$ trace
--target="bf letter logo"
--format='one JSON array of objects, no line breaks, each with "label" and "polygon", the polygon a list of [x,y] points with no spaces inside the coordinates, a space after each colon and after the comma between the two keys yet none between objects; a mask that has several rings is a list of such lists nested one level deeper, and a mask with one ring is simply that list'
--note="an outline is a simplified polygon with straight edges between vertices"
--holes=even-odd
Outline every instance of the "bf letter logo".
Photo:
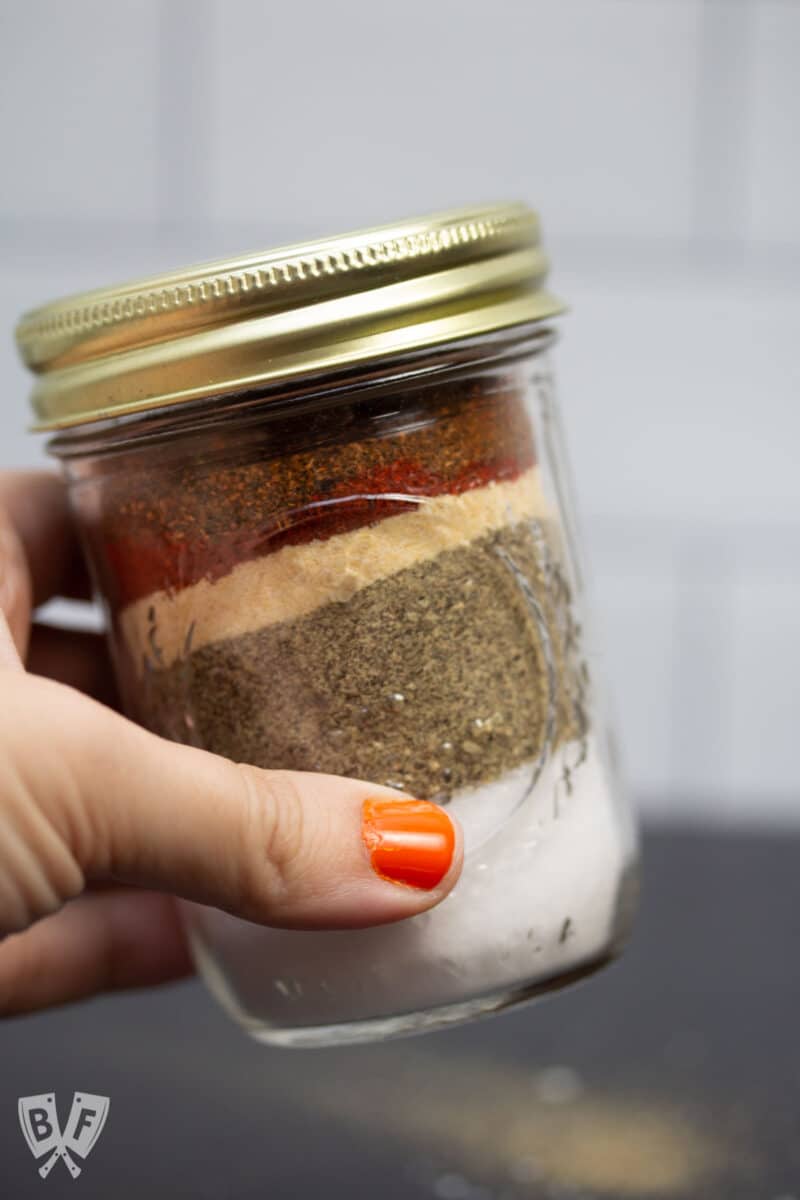
[{"label": "bf letter logo", "polygon": [[46,1179],[57,1160],[61,1158],[74,1180],[80,1175],[81,1169],[72,1158],[73,1153],[84,1160],[95,1144],[105,1124],[110,1105],[109,1098],[92,1094],[75,1092],[67,1123],[63,1135],[59,1127],[54,1093],[23,1097],[18,1100],[19,1120],[27,1145],[36,1159],[47,1157],[39,1169],[40,1176]]}]

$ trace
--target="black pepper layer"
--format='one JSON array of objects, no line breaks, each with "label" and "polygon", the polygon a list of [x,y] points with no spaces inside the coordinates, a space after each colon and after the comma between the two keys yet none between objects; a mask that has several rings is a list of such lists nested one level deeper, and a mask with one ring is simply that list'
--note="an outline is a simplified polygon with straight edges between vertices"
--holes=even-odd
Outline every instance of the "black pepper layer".
[{"label": "black pepper layer", "polygon": [[263,767],[321,771],[368,779],[441,801],[464,789],[496,779],[515,767],[538,758],[546,746],[581,737],[586,733],[585,707],[586,671],[578,656],[579,631],[573,619],[568,585],[555,558],[548,554],[539,522],[520,522],[398,572],[360,590],[348,601],[325,604],[307,615],[202,646],[163,670],[151,666],[137,684],[139,719],[162,735]]}]

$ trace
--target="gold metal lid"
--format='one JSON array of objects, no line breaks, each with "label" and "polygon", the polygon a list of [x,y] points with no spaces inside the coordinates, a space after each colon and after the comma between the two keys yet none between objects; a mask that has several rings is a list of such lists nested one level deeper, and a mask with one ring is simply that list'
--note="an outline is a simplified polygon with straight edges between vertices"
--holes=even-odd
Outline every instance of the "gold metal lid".
[{"label": "gold metal lid", "polygon": [[15,333],[22,358],[37,375],[32,397],[37,429],[54,429],[184,402],[228,391],[241,391],[273,381],[338,369],[539,320],[559,313],[564,306],[543,288],[548,265],[540,246],[537,216],[523,204],[450,212],[357,233],[222,261],[60,300],[24,314]]}]

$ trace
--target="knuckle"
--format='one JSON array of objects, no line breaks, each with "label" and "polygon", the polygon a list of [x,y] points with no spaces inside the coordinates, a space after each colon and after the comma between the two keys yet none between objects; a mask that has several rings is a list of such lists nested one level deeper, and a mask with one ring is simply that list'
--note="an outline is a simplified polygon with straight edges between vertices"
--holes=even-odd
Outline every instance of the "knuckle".
[{"label": "knuckle", "polygon": [[[0,732],[0,934],[20,931],[35,921],[50,914],[82,890],[84,878],[66,830],[61,778],[53,780],[49,758],[41,753],[36,756],[26,753],[26,748],[35,744],[33,714],[23,686],[19,704]],[[28,678],[20,676],[24,686]]]},{"label": "knuckle", "polygon": [[305,807],[298,785],[290,772],[261,770],[247,764],[236,764],[242,783],[245,802],[241,831],[239,885],[239,902],[244,913],[252,912],[261,917],[278,913],[284,908],[301,875],[306,841]]},{"label": "knuckle", "polygon": [[118,753],[122,749],[116,725],[107,722],[104,710],[86,697],[61,684],[26,676],[25,685],[28,735],[20,738],[20,745],[32,743],[36,729],[46,726],[52,735],[37,755],[27,755],[22,767],[26,775],[28,793],[81,870],[105,868],[104,849],[109,839],[103,823],[103,806],[95,802],[96,789],[88,780],[99,778],[101,771],[98,759],[98,745],[113,745]]}]

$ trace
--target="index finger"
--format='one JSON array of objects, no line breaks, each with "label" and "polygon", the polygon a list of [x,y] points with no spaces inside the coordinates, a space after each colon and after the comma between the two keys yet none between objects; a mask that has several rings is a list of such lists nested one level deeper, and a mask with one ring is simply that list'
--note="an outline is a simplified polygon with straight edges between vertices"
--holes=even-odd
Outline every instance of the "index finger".
[{"label": "index finger", "polygon": [[[81,554],[76,532],[70,515],[65,484],[54,471],[0,471],[0,510],[4,515],[6,524],[19,541],[28,575],[32,607],[36,607],[56,595],[82,599],[91,597],[91,588]],[[0,571],[20,569],[18,563],[2,561]]]}]

